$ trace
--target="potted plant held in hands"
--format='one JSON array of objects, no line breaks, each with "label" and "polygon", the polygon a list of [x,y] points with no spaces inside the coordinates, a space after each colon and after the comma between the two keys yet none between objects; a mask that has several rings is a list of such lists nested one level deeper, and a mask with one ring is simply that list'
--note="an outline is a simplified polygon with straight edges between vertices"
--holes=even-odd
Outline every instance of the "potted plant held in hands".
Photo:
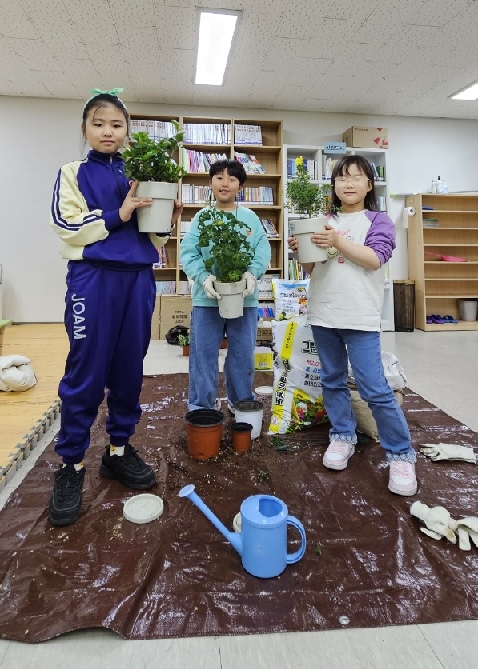
[{"label": "potted plant held in hands", "polygon": [[287,197],[286,204],[291,214],[301,216],[297,220],[289,221],[289,233],[298,239],[299,247],[299,259],[300,263],[320,262],[327,259],[327,249],[318,248],[311,240],[312,233],[323,230],[327,220],[325,215],[330,194],[330,186],[326,184],[312,184],[302,156],[295,159],[296,167],[296,177],[288,183],[286,193]]},{"label": "potted plant held in hands", "polygon": [[247,270],[253,257],[253,251],[247,239],[249,229],[247,225],[237,219],[233,213],[219,210],[211,206],[201,212],[198,223],[199,237],[198,247],[209,247],[209,256],[205,261],[206,270],[216,277],[215,289],[222,296],[218,303],[220,315],[224,318],[236,318],[243,315],[243,292],[246,287],[246,281],[241,278]]},{"label": "potted plant held in hands", "polygon": [[171,121],[177,133],[170,137],[157,140],[153,139],[145,132],[133,133],[130,147],[123,152],[122,156],[125,163],[125,172],[128,177],[140,182],[135,195],[145,198],[153,198],[152,206],[137,209],[139,231],[143,232],[162,233],[169,233],[171,226],[171,217],[178,191],[178,182],[187,172],[171,157],[178,150],[184,134],[179,131],[179,124],[175,121]]}]

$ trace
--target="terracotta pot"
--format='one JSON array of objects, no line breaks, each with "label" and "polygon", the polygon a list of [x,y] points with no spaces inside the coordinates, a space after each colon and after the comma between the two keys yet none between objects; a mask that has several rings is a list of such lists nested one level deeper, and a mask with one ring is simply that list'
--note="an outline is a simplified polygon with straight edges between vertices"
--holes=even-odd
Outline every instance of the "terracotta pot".
[{"label": "terracotta pot", "polygon": [[227,349],[227,339],[223,339],[220,345],[220,349]]},{"label": "terracotta pot", "polygon": [[182,355],[185,356],[189,356],[189,345],[186,345],[182,346]]},{"label": "terracotta pot", "polygon": [[224,415],[219,411],[211,409],[199,409],[187,413],[185,418],[187,425],[187,442],[189,454],[195,459],[200,460],[204,460],[215,457],[219,454],[220,444],[223,428]]},{"label": "terracotta pot", "polygon": [[232,443],[233,447],[236,452],[243,452],[251,450],[251,434],[253,427],[250,423],[241,423],[233,423],[232,428]]}]

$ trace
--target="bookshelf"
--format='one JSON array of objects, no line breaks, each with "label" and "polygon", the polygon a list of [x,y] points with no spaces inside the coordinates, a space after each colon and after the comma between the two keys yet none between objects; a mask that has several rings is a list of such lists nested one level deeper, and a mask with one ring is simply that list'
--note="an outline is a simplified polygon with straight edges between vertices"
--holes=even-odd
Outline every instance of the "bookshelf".
[{"label": "bookshelf", "polygon": [[[425,331],[478,330],[478,321],[460,321],[458,299],[478,299],[478,195],[440,194],[414,194],[406,198],[405,207],[415,207],[416,215],[408,217],[408,243],[409,277],[415,281],[416,327]],[[426,322],[426,317],[431,314],[450,315],[460,322],[456,324],[448,323],[438,324]],[[448,262],[430,254],[465,258],[467,262]]]},{"label": "bookshelf", "polygon": [[[160,258],[161,266],[155,265],[154,270],[157,282],[169,282],[168,287],[160,283],[156,286],[171,288],[170,281],[175,283],[173,292],[177,294],[188,292],[187,278],[179,264],[179,246],[187,225],[198,211],[206,205],[209,195],[209,184],[208,165],[218,159],[238,157],[243,163],[248,156],[251,160],[244,165],[248,176],[244,189],[244,197],[239,204],[251,208],[261,219],[265,220],[272,253],[271,265],[266,274],[284,276],[283,187],[282,132],[282,120],[264,120],[183,116],[147,116],[135,114],[131,116],[132,124],[141,123],[141,129],[157,128],[150,122],[178,121],[185,134],[180,153],[176,158],[188,171],[179,184],[179,193],[184,205],[182,216],[166,246],[166,257]],[[278,234],[273,234],[274,227]]]},{"label": "bookshelf", "polygon": [[[284,145],[283,156],[283,171],[285,183],[293,177],[290,173],[291,163],[299,156],[303,157],[309,170],[309,174],[317,178],[311,179],[312,183],[323,184],[330,184],[330,177],[336,160],[340,159],[344,155],[361,155],[375,165],[377,172],[375,183],[375,187],[379,202],[380,209],[386,212],[388,208],[387,169],[386,163],[387,149],[378,149],[356,148],[346,147],[345,154],[326,154],[323,146],[305,145]],[[395,326],[394,321],[393,288],[390,278],[389,267],[387,262],[381,326],[382,331],[393,331]],[[288,233],[288,221],[295,216],[284,209],[284,255],[283,262],[285,278],[303,278],[295,256],[288,249],[287,241]]]}]

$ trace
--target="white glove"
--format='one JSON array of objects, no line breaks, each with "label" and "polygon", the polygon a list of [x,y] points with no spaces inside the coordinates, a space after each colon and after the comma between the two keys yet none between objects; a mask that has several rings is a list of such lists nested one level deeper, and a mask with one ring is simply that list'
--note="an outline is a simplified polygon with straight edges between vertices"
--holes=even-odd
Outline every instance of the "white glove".
[{"label": "white glove", "polygon": [[246,281],[246,288],[243,292],[243,296],[245,297],[249,296],[254,292],[256,284],[256,279],[252,273],[248,271],[247,271],[242,275],[242,279]]},{"label": "white glove", "polygon": [[476,457],[472,447],[468,447],[455,444],[446,444],[440,443],[436,444],[423,444],[419,450],[433,461],[452,460],[460,460],[476,464]]},{"label": "white glove", "polygon": [[445,536],[451,543],[456,544],[457,539],[454,532],[450,525],[455,525],[455,521],[451,517],[449,512],[443,507],[430,507],[416,500],[412,505],[409,513],[423,521],[427,528],[419,528],[423,533],[437,540],[441,540]]},{"label": "white glove", "polygon": [[215,291],[214,281],[217,280],[215,276],[211,274],[207,276],[202,285],[207,297],[211,299],[217,299],[217,300],[221,299],[221,295]]},{"label": "white glove", "polygon": [[471,550],[470,538],[476,547],[478,547],[478,517],[466,517],[459,520],[454,523],[455,527],[454,528],[458,536],[459,548],[466,551]]}]

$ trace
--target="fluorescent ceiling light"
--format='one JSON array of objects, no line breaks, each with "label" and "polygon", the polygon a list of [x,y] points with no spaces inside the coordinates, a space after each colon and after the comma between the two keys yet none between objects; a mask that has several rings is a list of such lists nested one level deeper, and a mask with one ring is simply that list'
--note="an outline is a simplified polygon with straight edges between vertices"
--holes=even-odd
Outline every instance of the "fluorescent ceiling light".
[{"label": "fluorescent ceiling light", "polygon": [[451,98],[457,100],[474,100],[478,99],[478,81],[477,83],[472,84],[466,88],[452,95]]},{"label": "fluorescent ceiling light", "polygon": [[204,9],[200,8],[199,13],[199,33],[198,52],[196,68],[195,84],[222,85],[226,67],[238,18],[242,12],[237,11]]}]

